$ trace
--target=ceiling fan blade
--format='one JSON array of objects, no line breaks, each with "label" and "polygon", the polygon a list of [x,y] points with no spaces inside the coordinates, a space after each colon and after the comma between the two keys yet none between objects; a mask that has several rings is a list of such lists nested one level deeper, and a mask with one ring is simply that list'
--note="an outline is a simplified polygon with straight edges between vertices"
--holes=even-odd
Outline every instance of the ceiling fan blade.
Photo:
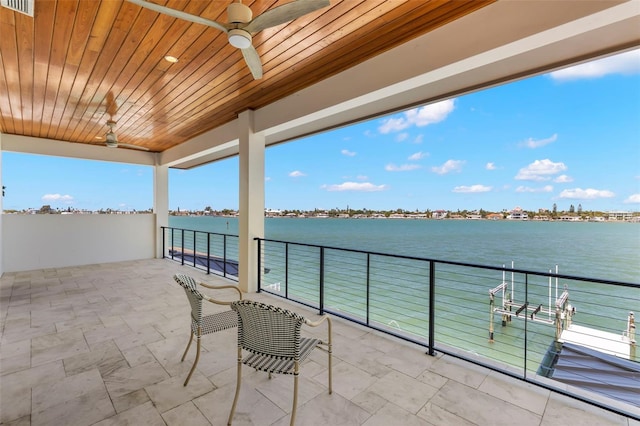
[{"label": "ceiling fan blade", "polygon": [[146,0],[126,0],[137,5],[154,11],[160,13],[177,18],[215,28],[226,33],[227,31],[227,27],[219,22],[211,20],[194,15],[181,11],[173,9],[150,2]]},{"label": "ceiling fan blade", "polygon": [[106,111],[109,115],[111,120],[116,114],[118,109],[118,107],[114,95],[112,91],[107,92],[106,101]]},{"label": "ceiling fan blade", "polygon": [[255,33],[267,28],[276,26],[288,22],[312,12],[330,5],[330,0],[296,0],[291,2],[266,11],[250,22],[247,26],[242,28],[251,33]]},{"label": "ceiling fan blade", "polygon": [[118,142],[117,147],[132,149],[144,151],[149,151],[149,149],[145,147],[129,144],[123,143],[119,143]]},{"label": "ceiling fan blade", "polygon": [[255,80],[261,79],[263,75],[262,64],[259,56],[256,50],[253,46],[249,46],[249,47],[245,49],[241,49],[244,58]]}]

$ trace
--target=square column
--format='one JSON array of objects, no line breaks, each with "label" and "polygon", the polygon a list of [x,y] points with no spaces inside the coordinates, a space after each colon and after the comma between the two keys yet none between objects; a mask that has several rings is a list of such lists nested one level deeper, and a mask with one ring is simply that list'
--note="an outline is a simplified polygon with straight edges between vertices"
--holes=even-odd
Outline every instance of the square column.
[{"label": "square column", "polygon": [[243,292],[257,292],[258,263],[257,249],[258,245],[254,238],[264,238],[264,198],[265,178],[264,174],[265,140],[263,133],[254,133],[253,120],[254,112],[250,109],[239,114],[238,120],[239,150],[239,275],[239,286]]},{"label": "square column", "polygon": [[156,258],[162,258],[164,254],[162,251],[163,245],[163,231],[161,227],[168,227],[169,216],[168,211],[168,165],[154,165],[154,180],[153,185],[154,191],[153,206],[153,210],[155,217],[156,237],[155,248],[156,246],[155,255]]}]

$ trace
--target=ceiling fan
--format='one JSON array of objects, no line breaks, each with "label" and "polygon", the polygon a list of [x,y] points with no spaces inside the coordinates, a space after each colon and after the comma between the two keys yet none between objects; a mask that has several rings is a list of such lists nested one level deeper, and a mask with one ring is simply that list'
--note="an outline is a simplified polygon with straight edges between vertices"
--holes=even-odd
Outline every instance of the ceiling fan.
[{"label": "ceiling fan", "polygon": [[106,123],[109,129],[104,138],[105,140],[104,144],[110,148],[118,148],[118,147],[148,151],[149,149],[141,146],[123,143],[119,143],[117,136],[114,131],[114,128],[117,123],[113,118],[118,110],[118,106],[112,91],[107,93],[106,100],[106,112],[109,114],[109,118]]},{"label": "ceiling fan", "polygon": [[116,148],[120,147],[125,148],[141,150],[145,151],[149,151],[149,149],[141,146],[123,143],[119,143],[117,136],[113,130],[113,127],[117,124],[114,120],[110,119],[106,123],[109,129],[105,136],[105,146],[112,148]]},{"label": "ceiling fan", "polygon": [[330,0],[295,0],[289,3],[268,10],[254,19],[251,9],[240,1],[232,3],[227,7],[228,23],[222,23],[156,4],[146,0],[127,0],[132,3],[166,15],[215,28],[227,34],[229,43],[233,46],[240,49],[247,64],[255,80],[262,78],[263,72],[260,58],[252,43],[252,35],[262,30],[288,22],[330,5]]}]

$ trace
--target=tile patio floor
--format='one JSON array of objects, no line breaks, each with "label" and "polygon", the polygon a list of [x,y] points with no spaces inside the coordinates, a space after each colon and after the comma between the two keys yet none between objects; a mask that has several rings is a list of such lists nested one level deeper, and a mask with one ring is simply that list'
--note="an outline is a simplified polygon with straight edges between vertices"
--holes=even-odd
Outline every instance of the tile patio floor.
[{"label": "tile patio floor", "polygon": [[[179,361],[188,339],[189,307],[183,291],[171,278],[178,271],[213,284],[223,280],[168,260],[146,260],[5,274],[0,280],[0,423],[4,425],[225,425],[235,389],[236,329],[205,336],[199,366],[187,387],[181,386],[195,354],[194,346],[184,364]],[[327,395],[326,353],[317,350],[302,367],[297,425],[354,425],[377,426],[402,425],[617,425],[640,426],[638,422],[447,356],[429,357],[422,348],[386,337],[335,318],[334,323],[334,394]],[[288,425],[292,392],[292,377],[276,376],[270,381],[265,374],[246,369],[234,425]],[[246,297],[286,306],[311,318],[316,316],[304,308],[265,295],[251,294]]]}]

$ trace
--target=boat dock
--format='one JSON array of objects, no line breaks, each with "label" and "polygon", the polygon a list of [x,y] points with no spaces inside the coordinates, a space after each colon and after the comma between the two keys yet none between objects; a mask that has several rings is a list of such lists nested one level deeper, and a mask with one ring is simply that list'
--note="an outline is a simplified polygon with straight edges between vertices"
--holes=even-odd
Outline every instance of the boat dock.
[{"label": "boat dock", "polygon": [[[574,324],[571,324],[567,329],[563,330],[558,341],[562,343],[569,343],[589,348],[625,359],[631,360],[635,359],[635,349],[636,347],[633,333],[616,334]],[[631,312],[629,317],[633,317],[633,312]]]}]

